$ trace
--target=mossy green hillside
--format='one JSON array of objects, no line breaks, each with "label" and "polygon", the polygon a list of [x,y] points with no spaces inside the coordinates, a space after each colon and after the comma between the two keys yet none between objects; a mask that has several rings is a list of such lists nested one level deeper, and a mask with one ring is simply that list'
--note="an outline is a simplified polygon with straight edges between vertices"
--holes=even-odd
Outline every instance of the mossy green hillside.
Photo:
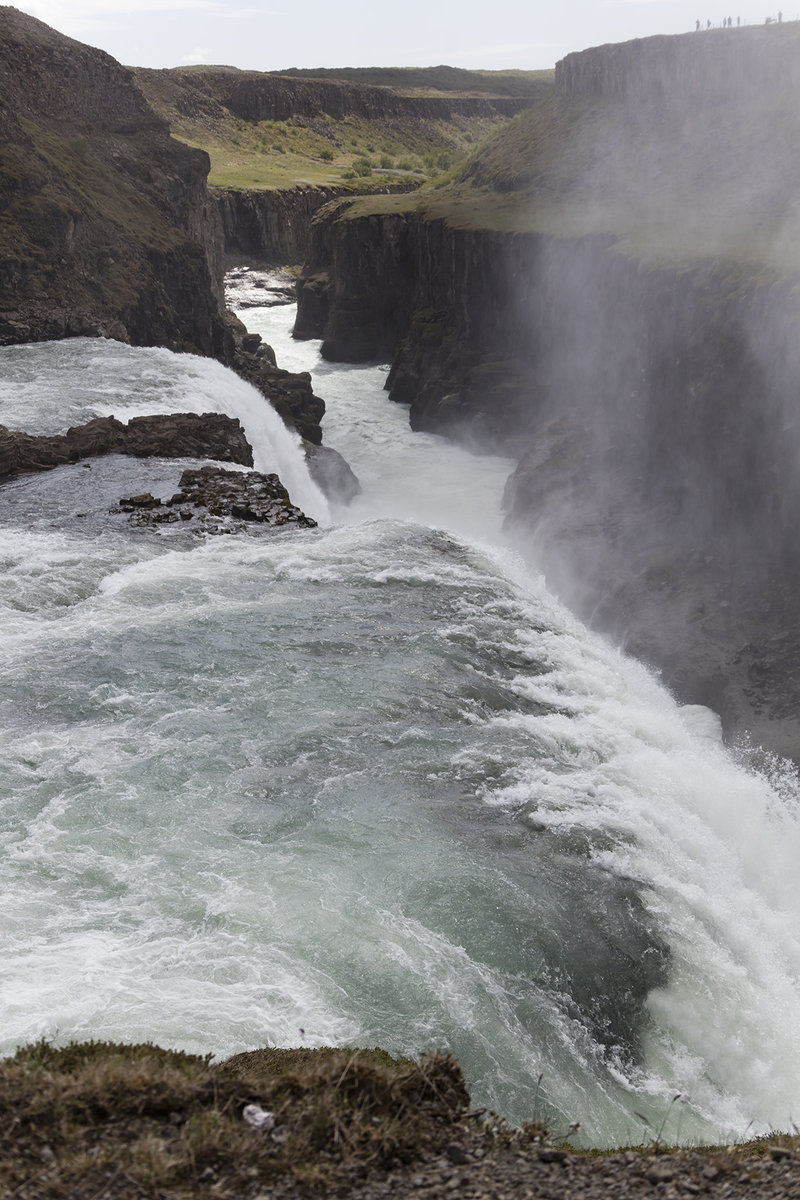
[{"label": "mossy green hillside", "polygon": [[221,254],[210,235],[206,156],[171,139],[167,124],[149,109],[127,70],[103,52],[70,40],[14,7],[0,6],[0,343],[99,333],[141,344],[159,344],[194,352],[224,354],[226,338],[222,317]]},{"label": "mossy green hillside", "polygon": [[172,125],[173,134],[187,144],[205,150],[211,158],[210,186],[235,189],[292,187],[302,183],[351,186],[364,192],[397,180],[415,179],[421,183],[465,159],[475,145],[496,128],[496,121],[487,118],[429,122],[423,127],[376,129],[370,122],[358,117],[306,119],[298,116],[287,120],[250,123],[231,116],[213,131],[201,130],[186,120]]},{"label": "mossy green hillside", "polygon": [[[19,123],[24,138],[0,146],[0,198],[5,218],[0,224],[0,273],[11,294],[25,292],[35,275],[38,301],[46,302],[48,298],[79,307],[122,310],[136,305],[139,286],[130,269],[132,259],[141,259],[143,272],[151,271],[147,254],[201,256],[201,249],[190,242],[150,189],[142,189],[137,178],[139,163],[157,157],[147,133],[115,138],[106,132],[100,137],[56,129],[22,116]],[[83,254],[93,269],[78,276],[59,269],[62,254]],[[167,169],[166,157],[159,165]],[[98,244],[109,249],[96,251]]]},{"label": "mossy green hillside", "polygon": [[[172,134],[189,145],[205,150],[211,158],[210,185],[237,189],[290,187],[303,183],[352,186],[356,191],[369,191],[396,180],[426,180],[464,161],[483,140],[509,118],[486,107],[481,113],[452,111],[448,116],[378,115],[369,117],[354,111],[341,116],[322,111],[307,115],[299,112],[282,120],[247,120],[229,110],[224,87],[215,87],[216,69],[203,77],[203,89],[192,86],[202,72],[137,70],[136,77],[152,107],[169,122]],[[537,95],[550,87],[549,79],[539,80]]]}]

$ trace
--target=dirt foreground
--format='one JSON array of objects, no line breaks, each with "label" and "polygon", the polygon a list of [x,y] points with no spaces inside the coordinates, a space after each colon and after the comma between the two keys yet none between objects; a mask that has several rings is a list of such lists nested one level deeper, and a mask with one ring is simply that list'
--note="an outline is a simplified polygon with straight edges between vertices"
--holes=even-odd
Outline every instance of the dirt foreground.
[{"label": "dirt foreground", "polygon": [[330,1195],[361,1200],[388,1198],[502,1200],[640,1197],[800,1198],[800,1137],[778,1135],[735,1147],[671,1150],[658,1146],[610,1154],[578,1152],[554,1141],[540,1124],[511,1129],[482,1110],[472,1110],[460,1070],[455,1060],[439,1054],[417,1061],[394,1059],[381,1050],[258,1050],[213,1066],[209,1059],[139,1044],[83,1043],[57,1049],[39,1042],[0,1062],[0,1197],[24,1200],[187,1200],[191,1197],[225,1200],[291,1200]]}]

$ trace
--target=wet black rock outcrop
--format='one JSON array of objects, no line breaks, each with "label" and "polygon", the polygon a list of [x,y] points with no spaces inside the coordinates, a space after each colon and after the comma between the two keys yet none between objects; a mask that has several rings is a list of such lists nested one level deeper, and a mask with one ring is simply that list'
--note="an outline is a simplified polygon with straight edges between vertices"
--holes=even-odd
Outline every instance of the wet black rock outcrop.
[{"label": "wet black rock outcrop", "polygon": [[232,365],[237,374],[259,390],[286,423],[296,429],[306,441],[318,445],[323,441],[320,423],[325,411],[325,402],[314,393],[310,374],[306,372],[292,373],[277,366],[274,351],[256,334],[248,332],[243,323],[230,310],[226,315],[226,322],[234,344]]},{"label": "wet black rock outcrop", "polygon": [[180,523],[195,532],[225,534],[240,532],[247,528],[274,528],[290,525],[315,529],[317,523],[292,504],[289,494],[277,475],[235,471],[208,465],[203,467],[184,471],[179,482],[179,491],[165,502],[147,493],[120,499],[116,512],[128,513],[134,524],[148,526],[170,525]]},{"label": "wet black rock outcrop", "polygon": [[238,420],[223,414],[211,413],[201,414],[180,413],[137,417],[124,424],[112,416],[96,418],[81,426],[70,428],[65,435],[34,435],[0,426],[0,480],[22,473],[47,470],[87,458],[114,453],[142,457],[180,458],[184,457],[207,458],[253,466],[252,450]]},{"label": "wet black rock outcrop", "polygon": [[345,458],[333,448],[306,442],[306,460],[311,477],[325,496],[339,503],[349,504],[361,491],[360,482]]}]

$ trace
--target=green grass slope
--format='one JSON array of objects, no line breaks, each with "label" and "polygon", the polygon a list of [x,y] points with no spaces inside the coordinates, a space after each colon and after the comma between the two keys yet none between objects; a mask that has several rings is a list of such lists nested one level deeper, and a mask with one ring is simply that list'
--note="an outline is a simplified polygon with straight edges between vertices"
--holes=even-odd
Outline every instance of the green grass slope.
[{"label": "green grass slope", "polygon": [[[249,79],[254,75],[221,68],[158,71],[138,69],[135,76],[150,105],[169,122],[172,134],[188,145],[206,150],[211,159],[210,185],[236,189],[289,187],[304,183],[349,186],[363,193],[399,181],[424,181],[458,165],[494,130],[508,121],[504,115],[489,108],[478,114],[456,111],[438,117],[427,112],[383,113],[367,97],[360,112],[357,93],[350,111],[343,113],[324,111],[324,103],[305,113],[300,105],[285,119],[248,120],[232,111],[227,101],[227,88],[233,75]],[[439,97],[450,102],[457,98],[452,90],[434,90],[429,84],[422,100]],[[510,93],[502,87],[484,89],[492,96],[507,97]],[[549,80],[538,80],[536,96],[551,87]],[[473,88],[467,99],[482,95]],[[493,72],[485,76],[493,84]]]},{"label": "green grass slope", "polygon": [[[321,1191],[353,1183],[371,1170],[444,1150],[469,1105],[460,1069],[453,1060],[439,1055],[417,1062],[393,1059],[383,1051],[343,1049],[253,1051],[213,1067],[208,1058],[142,1045],[90,1042],[57,1049],[41,1042],[0,1063],[0,1194],[55,1200],[95,1200],[99,1197],[248,1197],[282,1181]],[[264,1128],[253,1127],[243,1116],[249,1104],[273,1115]]]},{"label": "green grass slope", "polygon": [[170,139],[168,128],[146,105],[125,69],[104,53],[64,37],[13,7],[0,6],[0,341],[4,343],[101,330],[143,344],[163,344],[207,352],[222,347],[224,330],[219,309],[221,276],[205,243],[207,159]]}]

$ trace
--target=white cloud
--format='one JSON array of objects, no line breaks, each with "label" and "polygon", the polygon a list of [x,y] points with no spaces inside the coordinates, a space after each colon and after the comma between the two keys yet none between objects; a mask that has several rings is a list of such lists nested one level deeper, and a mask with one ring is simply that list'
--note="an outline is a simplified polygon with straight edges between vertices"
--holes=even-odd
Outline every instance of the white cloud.
[{"label": "white cloud", "polygon": [[210,48],[204,47],[196,47],[180,58],[181,63],[190,65],[209,62],[212,52]]},{"label": "white cloud", "polygon": [[223,0],[121,0],[110,9],[108,0],[28,0],[21,7],[27,12],[50,24],[70,22],[116,19],[135,14],[185,11],[229,18],[243,18],[260,15],[273,15],[267,7],[240,7],[232,8]]},{"label": "white cloud", "polygon": [[[67,36],[103,46],[118,58],[125,54],[130,37],[144,21],[157,19],[159,15],[186,23],[191,17],[210,20],[251,19],[276,15],[268,7],[240,6],[233,7],[230,0],[117,0],[116,4],[105,0],[22,0],[18,7]],[[139,50],[145,46],[140,41]]]}]

